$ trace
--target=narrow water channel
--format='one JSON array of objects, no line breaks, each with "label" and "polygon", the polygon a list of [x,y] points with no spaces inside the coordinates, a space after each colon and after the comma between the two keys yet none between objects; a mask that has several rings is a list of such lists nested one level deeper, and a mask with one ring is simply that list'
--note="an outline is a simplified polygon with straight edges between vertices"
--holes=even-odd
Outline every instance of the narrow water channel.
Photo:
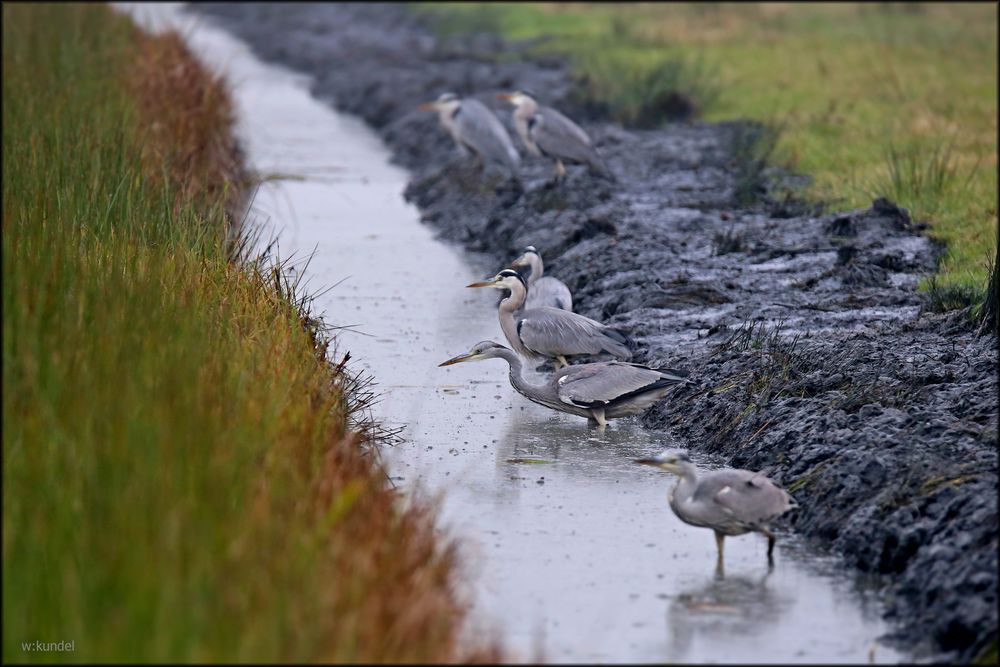
[{"label": "narrow water channel", "polygon": [[408,173],[390,164],[390,155],[377,136],[358,121],[311,97],[307,78],[259,61],[236,39],[172,5],[123,6],[147,26],[179,25],[202,61],[226,74],[232,86],[238,112],[240,137],[250,166],[262,174],[285,175],[260,186],[251,219],[279,237],[281,256],[313,257],[304,270],[312,290],[337,285],[317,299],[316,306],[330,324],[344,327],[337,344],[375,377],[382,397],[374,412],[386,426],[403,426],[405,442],[384,452],[392,479],[402,489],[440,497],[442,529],[460,541],[466,591],[474,606],[469,636],[497,636],[517,658],[558,662],[898,662],[903,656],[876,640],[887,630],[874,598],[824,556],[813,553],[791,535],[780,535],[774,570],[767,569],[764,539],[754,535],[727,540],[725,576],[714,573],[715,546],[711,532],[680,524],[666,505],[671,476],[631,462],[635,457],[682,445],[645,430],[635,420],[614,421],[602,435],[580,418],[556,414],[515,394],[508,383],[506,366],[500,359],[439,369],[438,363],[486,339],[504,341],[496,319],[495,292],[463,287],[498,270],[436,238],[402,197]]}]

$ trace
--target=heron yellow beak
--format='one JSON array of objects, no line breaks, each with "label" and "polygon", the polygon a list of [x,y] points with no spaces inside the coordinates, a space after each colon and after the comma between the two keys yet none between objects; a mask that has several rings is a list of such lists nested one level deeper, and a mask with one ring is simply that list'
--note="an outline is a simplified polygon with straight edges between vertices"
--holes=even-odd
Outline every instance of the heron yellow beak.
[{"label": "heron yellow beak", "polygon": [[665,471],[678,474],[679,470],[675,464],[670,460],[657,457],[634,459],[635,463],[653,466]]},{"label": "heron yellow beak", "polygon": [[483,281],[470,284],[465,287],[469,288],[476,288],[491,287],[496,284],[496,280],[490,280],[488,281]]},{"label": "heron yellow beak", "polygon": [[513,99],[513,94],[509,93],[499,93],[496,97],[501,100],[509,101]]},{"label": "heron yellow beak", "polygon": [[426,102],[421,104],[417,108],[421,111],[431,111],[435,109],[435,102]]},{"label": "heron yellow beak", "polygon": [[439,367],[447,366],[463,362],[471,359],[475,356],[467,352],[466,354],[459,355],[439,364]]},{"label": "heron yellow beak", "polygon": [[511,263],[511,267],[519,267],[528,266],[529,262],[524,254],[516,259]]}]

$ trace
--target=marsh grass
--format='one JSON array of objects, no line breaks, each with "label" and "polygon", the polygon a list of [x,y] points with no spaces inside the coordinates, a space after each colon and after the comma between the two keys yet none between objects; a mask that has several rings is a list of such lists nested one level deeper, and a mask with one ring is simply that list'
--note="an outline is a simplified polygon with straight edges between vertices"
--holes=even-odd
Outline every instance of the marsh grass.
[{"label": "marsh grass", "polygon": [[[495,659],[496,652],[461,649],[456,642],[463,609],[453,590],[455,550],[435,535],[431,505],[415,502],[402,507],[349,413],[358,409],[355,380],[323,357],[336,356],[309,312],[309,300],[281,266],[230,261],[235,248],[248,249],[226,217],[238,162],[230,136],[231,112],[220,84],[199,68],[176,37],[147,38],[104,5],[3,4],[3,657],[5,662],[58,661],[351,661],[408,662]],[[75,653],[23,653],[20,642],[74,640]]]},{"label": "marsh grass", "polygon": [[670,121],[692,120],[713,107],[721,94],[717,68],[697,55],[690,56],[682,54],[661,59],[645,66],[635,67],[625,58],[610,55],[598,47],[579,56],[585,75],[577,77],[575,96],[577,102],[590,107],[605,106],[610,117],[628,127],[643,128],[654,128]]}]

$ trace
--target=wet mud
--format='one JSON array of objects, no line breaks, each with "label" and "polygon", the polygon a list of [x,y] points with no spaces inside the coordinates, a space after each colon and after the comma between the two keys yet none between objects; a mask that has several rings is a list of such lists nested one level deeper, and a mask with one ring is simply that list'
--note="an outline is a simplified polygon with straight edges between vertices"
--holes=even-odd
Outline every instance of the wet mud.
[{"label": "wet mud", "polygon": [[[438,39],[424,19],[393,5],[209,5],[195,7],[250,43],[259,56],[314,75],[313,93],[370,123],[414,176],[406,195],[442,237],[494,258],[498,270],[530,243],[541,249],[548,274],[568,283],[578,312],[629,331],[639,344],[637,360],[687,369],[700,384],[678,390],[643,416],[641,422],[740,468],[765,469],[801,503],[787,522],[798,533],[830,547],[848,565],[877,576],[896,638],[932,661],[970,660],[995,641],[997,629],[997,359],[995,338],[977,336],[962,313],[925,314],[916,283],[934,269],[940,251],[904,209],[882,199],[865,209],[816,216],[801,205],[771,196],[775,183],[786,176],[754,168],[752,146],[761,129],[751,123],[676,123],[657,130],[632,131],[604,121],[574,101],[572,72],[561,60],[525,58],[522,48],[486,34]],[[620,182],[593,179],[580,167],[570,167],[566,182],[555,187],[547,160],[526,159],[523,193],[494,173],[478,174],[460,157],[434,115],[418,112],[417,105],[445,91],[473,94],[498,112],[511,131],[509,110],[495,99],[495,92],[526,87],[582,123]]]}]

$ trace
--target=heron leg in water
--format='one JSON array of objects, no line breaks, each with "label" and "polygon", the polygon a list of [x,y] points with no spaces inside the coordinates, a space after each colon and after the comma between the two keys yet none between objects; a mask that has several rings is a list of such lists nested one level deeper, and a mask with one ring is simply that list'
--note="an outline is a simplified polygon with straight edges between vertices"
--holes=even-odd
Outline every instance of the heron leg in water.
[{"label": "heron leg in water", "polygon": [[722,569],[724,558],[724,542],[725,534],[715,530],[715,538],[717,546],[717,569]]},{"label": "heron leg in water", "polygon": [[563,355],[556,355],[556,365],[554,370],[558,370],[563,367],[568,367],[570,364]]},{"label": "heron leg in water", "polygon": [[768,540],[768,544],[767,557],[769,563],[773,564],[773,552],[776,540],[775,535],[766,529],[761,529],[762,534],[766,536]]},{"label": "heron leg in water", "polygon": [[607,425],[607,421],[605,417],[605,409],[602,407],[598,408],[594,407],[596,408],[591,408],[591,412],[593,416],[593,418],[597,423],[599,428],[602,429]]}]

